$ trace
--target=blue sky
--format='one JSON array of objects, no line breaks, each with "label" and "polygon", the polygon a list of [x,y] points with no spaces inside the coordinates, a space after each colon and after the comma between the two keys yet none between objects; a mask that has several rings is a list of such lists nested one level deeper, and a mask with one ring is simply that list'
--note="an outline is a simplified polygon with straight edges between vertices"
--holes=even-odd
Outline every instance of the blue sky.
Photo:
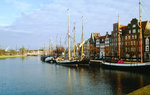
[{"label": "blue sky", "polygon": [[[67,11],[68,7],[70,10],[70,22],[71,26],[70,28],[72,32],[74,21],[76,24],[76,41],[79,42],[81,41],[81,31],[82,33],[81,24],[81,17],[84,16],[84,39],[88,39],[90,37],[90,33],[94,32],[98,32],[102,35],[105,35],[107,31],[111,34],[113,23],[117,23],[118,13],[120,17],[120,23],[124,25],[126,25],[130,22],[132,18],[139,18],[139,15],[138,0],[83,0],[0,0],[0,47],[5,48],[9,47],[15,49],[16,47],[19,48],[22,46],[24,46],[29,49],[37,49],[42,48],[43,43],[45,43],[48,48],[48,43],[50,38],[51,39],[54,47],[56,44],[56,34],[58,37],[58,43],[60,39],[61,36],[62,42],[61,40],[62,44],[67,45],[66,40],[67,30],[68,26]],[[148,20],[150,21],[150,10],[149,12],[150,6],[150,1],[148,0],[142,0],[142,19],[143,21]],[[73,36],[73,34],[71,31],[71,35]]]}]

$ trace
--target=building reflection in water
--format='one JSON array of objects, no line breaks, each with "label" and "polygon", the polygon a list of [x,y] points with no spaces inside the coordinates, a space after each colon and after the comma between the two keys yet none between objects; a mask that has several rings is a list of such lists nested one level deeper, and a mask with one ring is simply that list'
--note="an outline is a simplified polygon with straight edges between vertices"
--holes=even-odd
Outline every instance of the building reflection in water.
[{"label": "building reflection in water", "polygon": [[122,73],[118,72],[117,77],[117,91],[118,95],[121,95],[122,91],[122,87],[121,78],[121,74]]},{"label": "building reflection in water", "polygon": [[84,79],[85,81],[84,76],[84,69],[82,67],[80,70],[80,81],[82,89],[84,88]]},{"label": "building reflection in water", "polygon": [[141,89],[144,85],[143,84],[143,77],[144,76],[140,75],[140,87]]}]

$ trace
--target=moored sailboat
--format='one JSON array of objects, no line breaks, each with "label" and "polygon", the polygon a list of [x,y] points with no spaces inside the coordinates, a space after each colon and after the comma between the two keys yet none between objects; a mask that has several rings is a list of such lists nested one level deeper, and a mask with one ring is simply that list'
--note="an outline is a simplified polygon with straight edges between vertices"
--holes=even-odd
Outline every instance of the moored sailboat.
[{"label": "moored sailboat", "polygon": [[[104,62],[103,60],[102,65],[104,67],[106,67],[111,69],[115,69],[113,68],[118,69],[122,69],[129,70],[127,69],[134,70],[142,70],[142,71],[146,70],[150,71],[150,62],[146,63],[143,63],[143,46],[142,41],[143,43],[143,37],[142,39],[143,35],[142,30],[141,15],[141,1],[139,1],[139,11],[140,21],[139,19],[140,23],[139,21],[140,35],[140,49],[141,53],[140,51],[141,62],[139,63],[132,63],[134,62],[127,63],[123,63],[125,62],[121,63],[119,61],[115,63],[108,62]],[[120,51],[120,33],[119,28],[120,30],[119,25],[120,27],[119,22],[119,17],[118,19],[118,34],[119,32],[118,41],[119,41],[118,43],[119,45],[118,50],[119,60],[120,58],[120,54],[121,56]]]},{"label": "moored sailboat", "polygon": [[84,52],[83,54],[84,49],[83,44],[84,44],[83,37],[84,26],[83,21],[83,15],[82,17],[82,41],[81,46],[82,44],[81,49],[81,56],[79,62],[78,60],[78,65],[81,66],[89,66],[89,62],[90,60],[89,59],[84,57]]},{"label": "moored sailboat", "polygon": [[56,58],[56,63],[60,65],[71,66],[77,66],[77,60],[71,60],[71,56],[70,47],[70,18],[69,9],[67,10],[68,12],[68,59],[66,60],[57,60]]}]

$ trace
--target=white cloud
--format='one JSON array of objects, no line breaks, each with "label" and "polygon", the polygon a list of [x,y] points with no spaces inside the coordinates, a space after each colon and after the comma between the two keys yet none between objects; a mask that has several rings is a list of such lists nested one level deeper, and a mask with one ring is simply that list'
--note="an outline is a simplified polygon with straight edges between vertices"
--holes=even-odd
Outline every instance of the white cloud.
[{"label": "white cloud", "polygon": [[[29,14],[23,14],[10,26],[4,28],[8,30],[7,31],[28,33],[32,35],[27,39],[32,40],[36,47],[37,46],[42,46],[43,43],[46,42],[48,43],[49,38],[53,39],[54,44],[56,40],[56,35],[58,35],[62,37],[62,38],[64,42],[67,32],[68,22],[67,13],[66,11],[69,7],[70,11],[70,20],[71,28],[70,27],[71,31],[73,27],[73,22],[76,22],[76,32],[77,38],[76,38],[78,42],[81,41],[81,16],[84,16],[84,38],[87,39],[90,37],[90,33],[93,32],[99,32],[102,34],[100,35],[105,35],[106,31],[111,32],[113,27],[113,23],[117,23],[117,17],[119,12],[120,16],[120,23],[126,25],[128,24],[133,17],[138,17],[138,2],[134,0],[133,1],[129,0],[122,1],[116,0],[74,0],[76,1],[68,0],[54,0],[50,3],[45,5],[41,4],[42,8],[38,9],[35,11]],[[8,3],[13,3],[16,7],[18,4],[18,8],[20,8],[23,10],[27,10],[31,8],[31,4],[25,3],[27,2],[22,2],[18,0],[7,0]],[[29,44],[31,44],[25,41],[24,43]],[[34,39],[31,38],[33,37]]]},{"label": "white cloud", "polygon": [[14,5],[14,7],[15,7],[20,10],[22,11],[26,11],[30,9],[31,8],[31,4],[24,1],[16,0],[5,0],[6,2]]}]

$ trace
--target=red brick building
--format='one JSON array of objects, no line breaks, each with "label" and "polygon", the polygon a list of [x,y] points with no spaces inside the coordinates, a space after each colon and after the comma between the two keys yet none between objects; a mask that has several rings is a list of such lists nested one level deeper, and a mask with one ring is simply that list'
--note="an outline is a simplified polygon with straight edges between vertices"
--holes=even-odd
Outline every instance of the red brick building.
[{"label": "red brick building", "polygon": [[[139,24],[137,19],[132,19],[130,23],[125,27],[120,28],[122,29],[122,36],[121,34],[122,41],[121,56],[122,57],[127,59],[125,60],[132,61],[140,61],[141,57],[140,59],[140,31]],[[150,22],[148,21],[143,21],[142,24],[143,41],[143,53],[144,61],[149,61],[150,59],[150,48],[149,50],[150,44],[149,45],[150,37]]]}]

